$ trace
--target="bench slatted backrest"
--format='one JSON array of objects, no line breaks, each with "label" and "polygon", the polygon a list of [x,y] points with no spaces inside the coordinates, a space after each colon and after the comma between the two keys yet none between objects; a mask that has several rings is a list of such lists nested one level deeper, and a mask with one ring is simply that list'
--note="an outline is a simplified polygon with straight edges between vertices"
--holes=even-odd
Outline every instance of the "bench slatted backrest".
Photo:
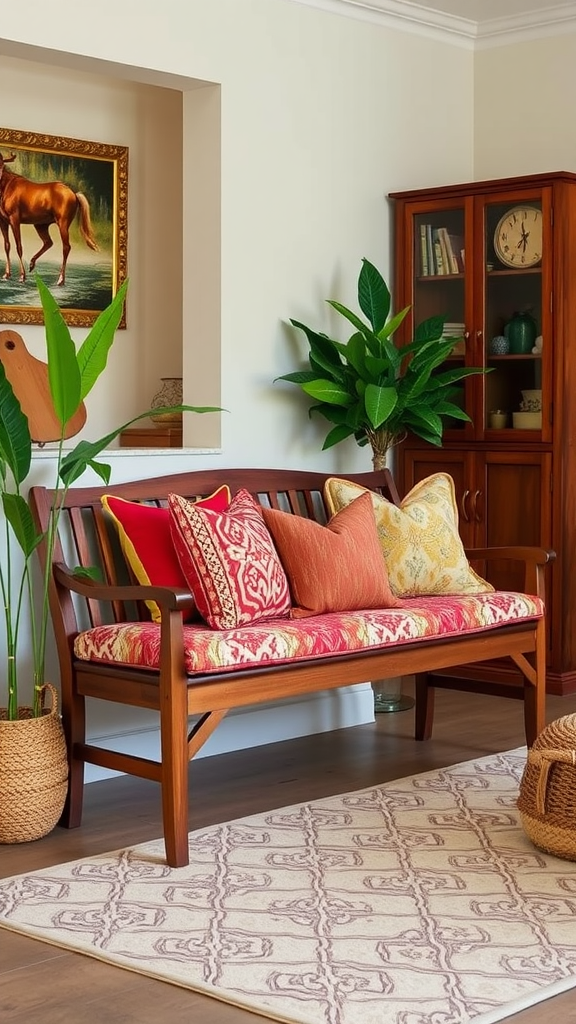
[{"label": "bench slatted backrest", "polygon": [[[328,516],[322,493],[327,474],[306,471],[273,469],[198,470],[197,471],[105,486],[71,487],[62,505],[59,526],[59,540],[54,550],[53,563],[64,562],[71,568],[97,566],[104,582],[115,585],[130,582],[132,578],[121,552],[116,531],[101,503],[101,494],[108,493],[128,500],[166,507],[169,493],[178,493],[191,501],[207,496],[226,483],[233,494],[244,487],[263,504],[325,523]],[[119,601],[112,603],[74,598],[53,583],[50,596],[52,617],[57,640],[68,647],[78,632],[91,626],[114,622],[132,621],[150,616],[145,606],[137,607]],[[346,478],[381,493],[396,504],[399,498],[390,472],[385,470],[377,473],[351,474]],[[42,486],[36,486],[30,489],[29,503],[37,525],[42,531],[46,529],[55,491]],[[43,566],[47,555],[45,543],[37,548]]]}]

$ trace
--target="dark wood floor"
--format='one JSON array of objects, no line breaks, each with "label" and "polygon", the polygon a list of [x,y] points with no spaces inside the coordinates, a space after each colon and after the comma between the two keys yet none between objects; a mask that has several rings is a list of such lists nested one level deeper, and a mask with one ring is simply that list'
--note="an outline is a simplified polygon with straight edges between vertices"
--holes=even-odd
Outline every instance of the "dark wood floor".
[{"label": "dark wood floor", "polygon": [[[378,715],[374,724],[199,760],[192,765],[191,829],[272,808],[343,792],[520,746],[524,741],[521,703],[477,695],[438,692],[434,739],[423,744],[412,740],[413,711]],[[0,1019],[3,1024],[140,1024],[191,1024],[257,1024],[263,1018],[226,1004],[0,929]],[[6,876],[157,838],[161,834],[157,785],[124,777],[88,785],[83,827],[70,831],[57,828],[47,837],[35,843],[0,847],[0,877]],[[513,1024],[544,1024],[552,1019],[576,1024],[576,989],[507,1019]],[[576,711],[576,697],[548,699],[548,721]]]}]

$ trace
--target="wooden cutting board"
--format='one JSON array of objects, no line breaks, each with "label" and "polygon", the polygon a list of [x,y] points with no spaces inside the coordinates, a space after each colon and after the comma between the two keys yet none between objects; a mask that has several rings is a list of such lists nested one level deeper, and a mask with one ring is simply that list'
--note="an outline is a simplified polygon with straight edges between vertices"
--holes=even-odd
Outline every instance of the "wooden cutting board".
[{"label": "wooden cutting board", "polygon": [[[6,376],[28,420],[31,437],[33,441],[41,444],[60,439],[61,430],[60,423],[55,413],[49,386],[47,364],[29,353],[21,336],[13,330],[2,330],[0,334],[0,359],[3,364]],[[66,426],[64,437],[69,438],[78,433],[85,424],[87,413],[83,402]]]}]

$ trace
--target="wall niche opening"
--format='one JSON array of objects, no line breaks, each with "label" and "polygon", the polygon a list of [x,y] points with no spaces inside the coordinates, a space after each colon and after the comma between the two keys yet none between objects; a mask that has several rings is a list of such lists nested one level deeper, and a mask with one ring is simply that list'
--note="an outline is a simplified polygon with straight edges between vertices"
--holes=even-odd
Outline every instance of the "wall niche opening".
[{"label": "wall niche opening", "polygon": [[[87,401],[88,418],[82,435],[96,438],[148,408],[164,377],[182,377],[184,402],[193,405],[220,405],[221,207],[220,85],[157,71],[121,65],[82,56],[1,41],[0,93],[12,98],[2,117],[2,127],[129,147],[128,192],[127,274],[129,279],[126,328],[118,332],[107,367]],[[205,416],[183,415],[182,439],[167,435],[165,427],[146,420],[136,425],[149,433],[149,448],[218,448],[220,444],[220,415]],[[44,327],[24,324],[18,329],[32,355],[45,360]],[[74,340],[79,345],[86,334],[83,328],[72,328]],[[23,241],[26,263],[34,251]]]}]

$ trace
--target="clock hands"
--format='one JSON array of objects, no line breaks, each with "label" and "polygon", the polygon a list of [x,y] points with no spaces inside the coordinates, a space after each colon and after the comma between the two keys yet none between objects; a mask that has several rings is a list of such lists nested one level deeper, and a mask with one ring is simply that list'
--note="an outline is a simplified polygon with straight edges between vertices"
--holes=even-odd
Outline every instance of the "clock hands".
[{"label": "clock hands", "polygon": [[521,229],[521,238],[517,244],[517,248],[522,247],[524,253],[525,253],[527,246],[530,232],[525,230],[525,224],[526,223],[522,222]]}]

